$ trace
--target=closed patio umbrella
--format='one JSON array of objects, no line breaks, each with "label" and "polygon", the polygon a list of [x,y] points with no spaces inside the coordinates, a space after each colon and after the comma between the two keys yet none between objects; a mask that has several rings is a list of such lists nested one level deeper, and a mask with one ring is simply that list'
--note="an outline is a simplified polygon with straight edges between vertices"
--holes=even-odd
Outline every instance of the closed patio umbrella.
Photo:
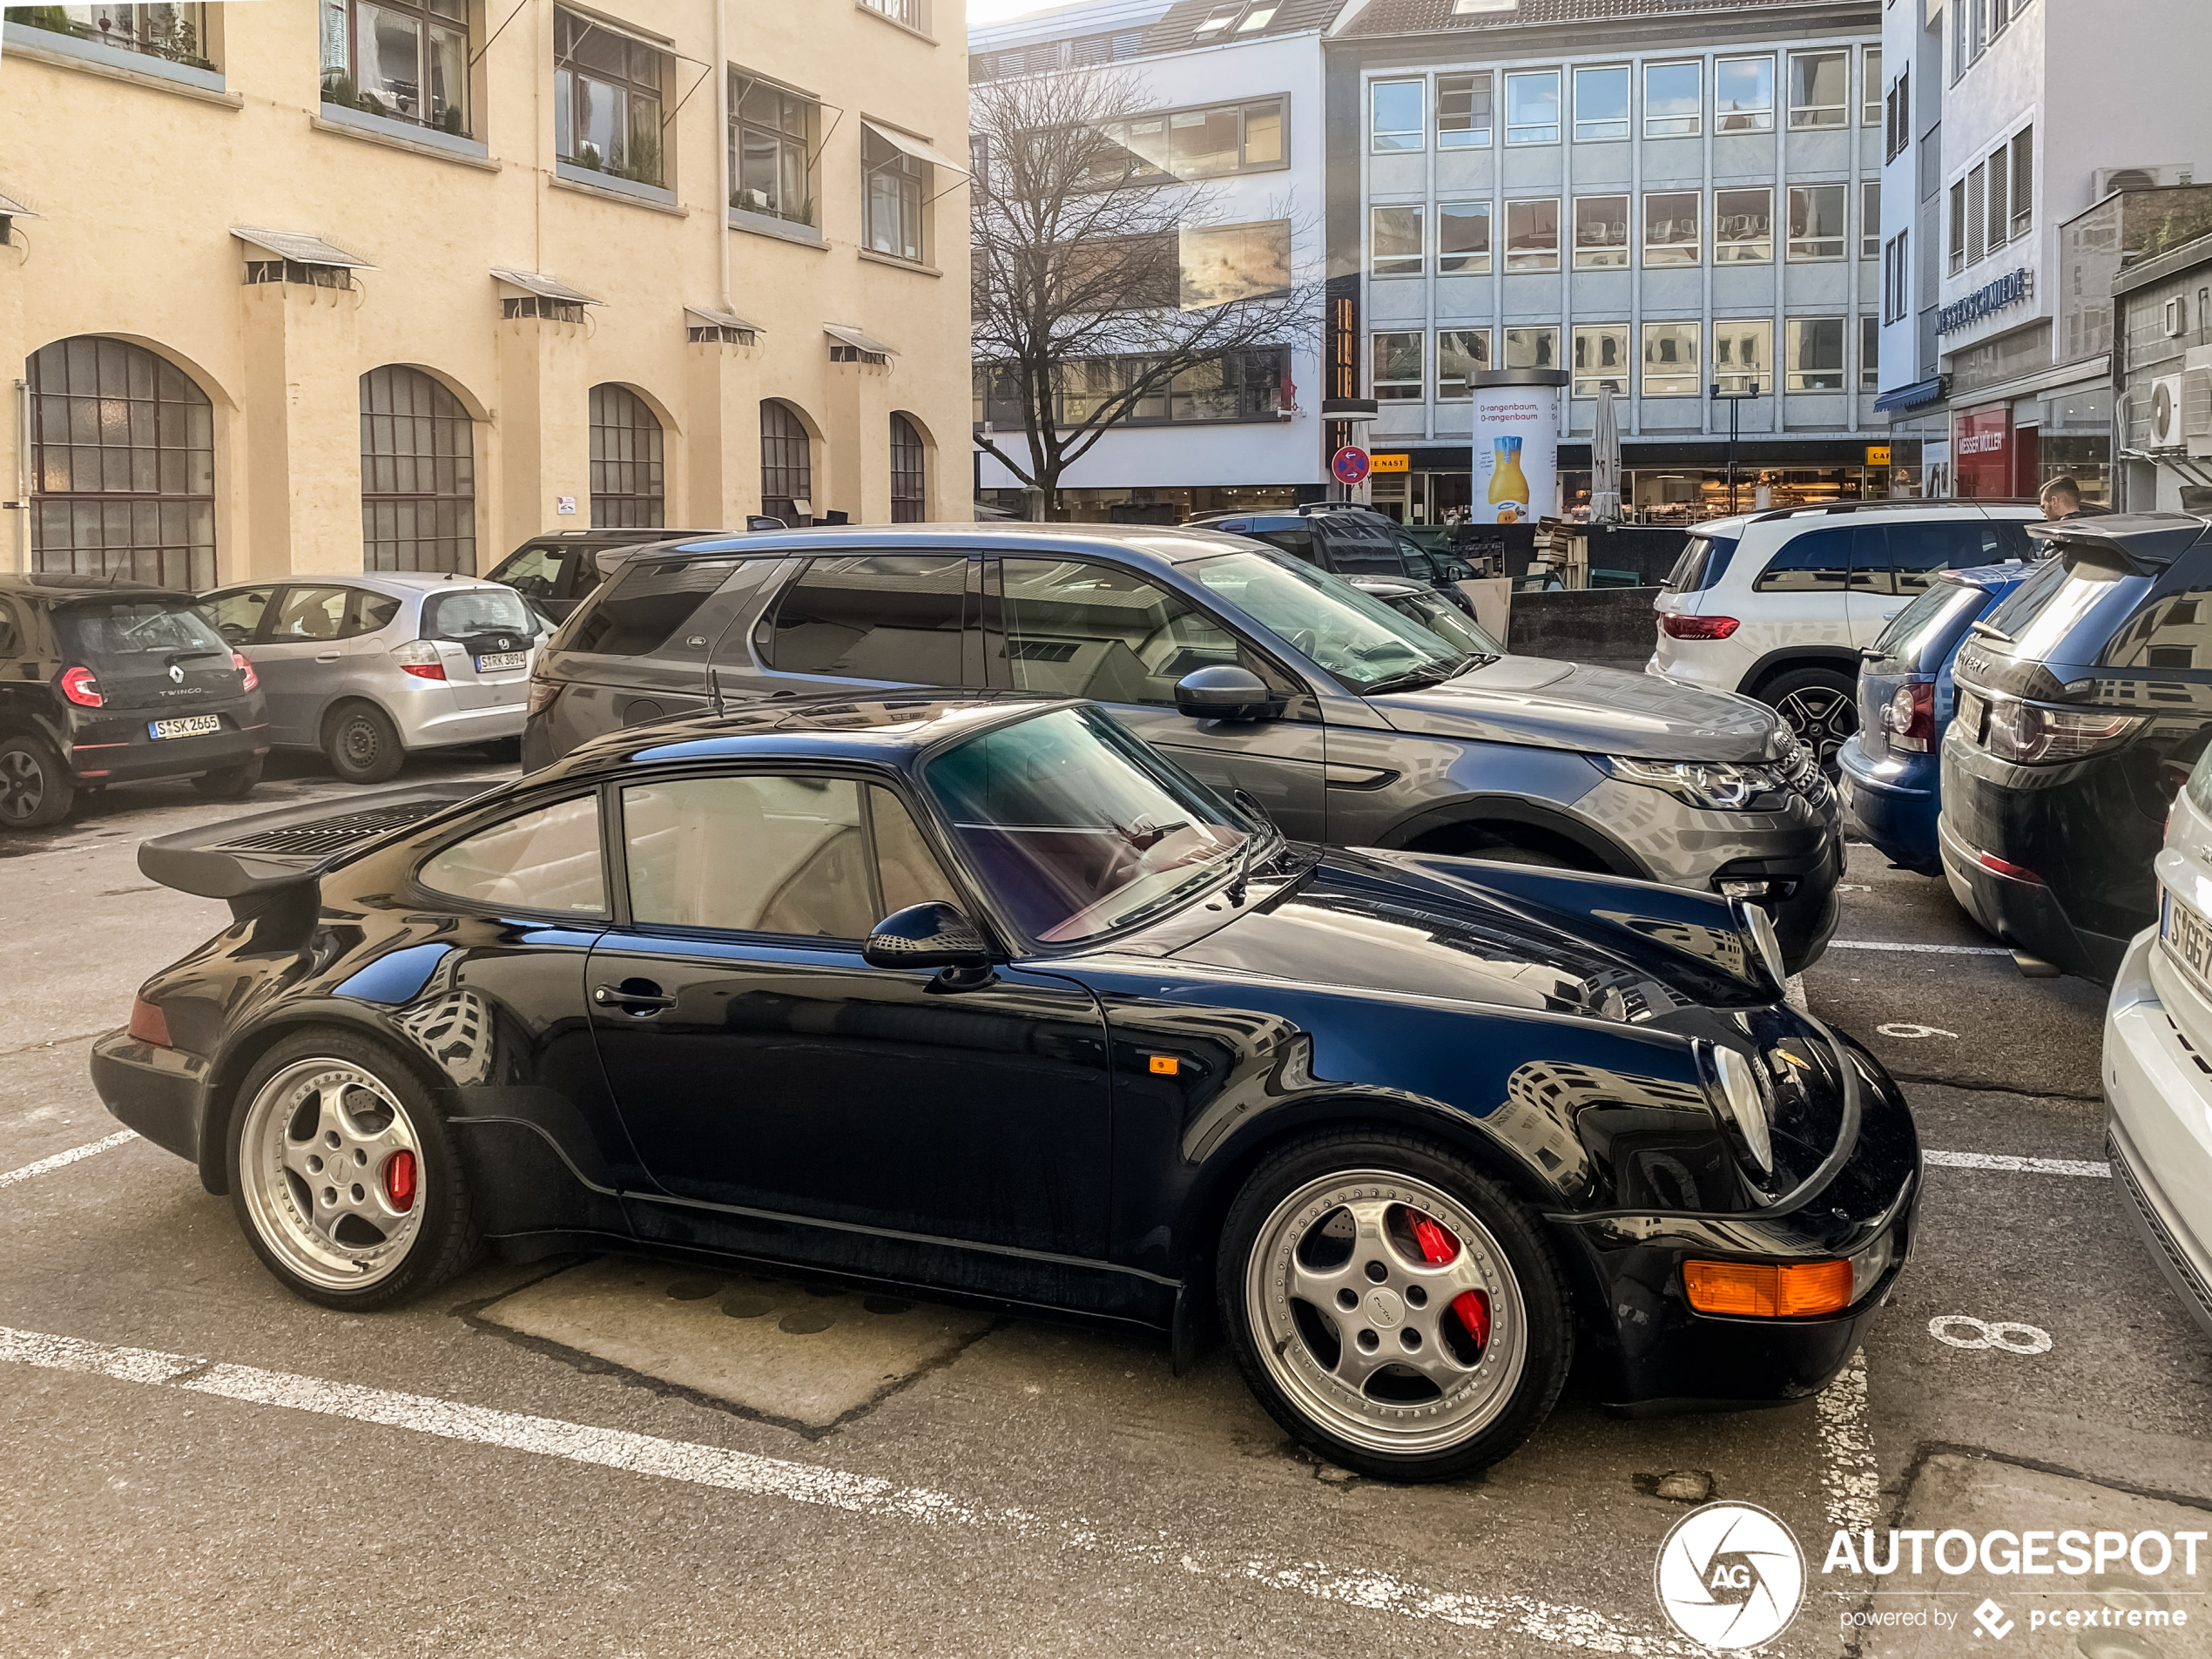
[{"label": "closed patio umbrella", "polygon": [[1601,381],[1591,443],[1593,470],[1590,516],[1592,523],[1617,523],[1622,518],[1621,486],[1622,468],[1619,430],[1610,381]]}]

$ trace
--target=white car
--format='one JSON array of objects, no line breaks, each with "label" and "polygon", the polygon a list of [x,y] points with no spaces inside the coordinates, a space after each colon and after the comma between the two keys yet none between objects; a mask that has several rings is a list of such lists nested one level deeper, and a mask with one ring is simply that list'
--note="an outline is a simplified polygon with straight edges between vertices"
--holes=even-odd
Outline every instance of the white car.
[{"label": "white car", "polygon": [[1777,510],[1708,522],[1697,527],[1656,602],[1658,639],[1646,671],[1711,689],[1747,694],[1775,708],[1831,773],[1841,745],[1858,729],[1856,691],[1860,648],[1873,644],[1889,620],[1929,586],[1939,571],[2036,556],[2024,526],[2041,516],[2032,505],[1854,502]]},{"label": "white car", "polygon": [[2108,1109],[2107,1154],[2156,1262],[2191,1315],[2212,1335],[2212,754],[2199,761],[2174,805],[2155,867],[2159,884],[2159,921],[2132,940],[2113,985],[2105,1026],[2102,1067]]}]

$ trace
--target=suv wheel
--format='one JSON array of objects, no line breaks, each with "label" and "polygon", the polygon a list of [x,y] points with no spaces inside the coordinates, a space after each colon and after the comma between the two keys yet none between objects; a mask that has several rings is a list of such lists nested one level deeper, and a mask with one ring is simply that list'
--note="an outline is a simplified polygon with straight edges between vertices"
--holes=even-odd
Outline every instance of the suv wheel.
[{"label": "suv wheel", "polygon": [[1800,741],[1814,752],[1822,768],[1832,777],[1839,770],[1838,750],[1859,729],[1856,682],[1851,677],[1834,669],[1810,667],[1789,671],[1770,682],[1758,693],[1759,699],[1777,710]]},{"label": "suv wheel", "polygon": [[35,737],[15,736],[0,742],[0,827],[15,830],[41,827],[58,822],[67,815],[74,801],[75,788],[52,749]]},{"label": "suv wheel", "polygon": [[395,776],[406,759],[397,730],[388,718],[371,705],[358,703],[343,706],[331,716],[327,725],[323,751],[333,769],[346,781],[360,784],[381,783]]}]

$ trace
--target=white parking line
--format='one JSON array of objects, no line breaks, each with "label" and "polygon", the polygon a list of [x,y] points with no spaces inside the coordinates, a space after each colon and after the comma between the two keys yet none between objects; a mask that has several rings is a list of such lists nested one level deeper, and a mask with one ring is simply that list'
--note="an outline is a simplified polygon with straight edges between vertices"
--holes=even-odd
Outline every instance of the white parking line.
[{"label": "white parking line", "polygon": [[1944,1167],[2074,1177],[2108,1178],[2112,1172],[2108,1163],[2101,1161],[2055,1159],[1966,1152],[1924,1150],[1923,1157],[1927,1164]]},{"label": "white parking line", "polygon": [[1631,1656],[1688,1656],[1703,1651],[1664,1634],[1640,1630],[1595,1611],[1521,1595],[1449,1591],[1369,1570],[1184,1546],[1159,1536],[1114,1538],[1078,1518],[1057,1520],[1022,1509],[971,1503],[950,1493],[724,1448],[175,1354],[0,1327],[0,1362],[87,1373],[252,1404],[316,1413],[664,1479],[926,1526],[960,1525],[1045,1548],[1087,1551],[1135,1565],[1170,1568],[1203,1577],[1244,1581],[1400,1616],[1515,1635],[1544,1643]]},{"label": "white parking line", "polygon": [[1827,944],[1830,949],[1850,949],[1917,954],[1932,954],[2012,957],[2015,954],[2007,948],[1832,940]]},{"label": "white parking line", "polygon": [[74,1148],[0,1175],[0,1189],[43,1175],[111,1148],[138,1138],[135,1131],[124,1130],[98,1141]]},{"label": "white parking line", "polygon": [[1822,1478],[1830,1526],[1856,1532],[1873,1527],[1878,1516],[1879,1477],[1868,1420],[1868,1378],[1863,1351],[1856,1352],[1841,1374],[1817,1397],[1818,1431],[1823,1457]]}]

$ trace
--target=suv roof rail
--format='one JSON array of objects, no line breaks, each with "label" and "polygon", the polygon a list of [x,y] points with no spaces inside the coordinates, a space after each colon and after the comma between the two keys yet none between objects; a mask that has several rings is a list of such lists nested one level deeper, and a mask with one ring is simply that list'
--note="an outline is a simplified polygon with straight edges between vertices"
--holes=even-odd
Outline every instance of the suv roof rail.
[{"label": "suv roof rail", "polygon": [[1988,508],[1997,506],[2040,506],[2034,497],[1914,498],[1876,500],[1854,499],[1822,503],[1804,503],[1745,515],[1748,523],[1755,523],[1780,521],[1798,516],[1846,515],[1863,511],[1900,510],[1941,507]]},{"label": "suv roof rail", "polygon": [[1299,504],[1296,510],[1301,516],[1340,512],[1358,512],[1384,516],[1372,505],[1352,502],[1324,501]]}]

